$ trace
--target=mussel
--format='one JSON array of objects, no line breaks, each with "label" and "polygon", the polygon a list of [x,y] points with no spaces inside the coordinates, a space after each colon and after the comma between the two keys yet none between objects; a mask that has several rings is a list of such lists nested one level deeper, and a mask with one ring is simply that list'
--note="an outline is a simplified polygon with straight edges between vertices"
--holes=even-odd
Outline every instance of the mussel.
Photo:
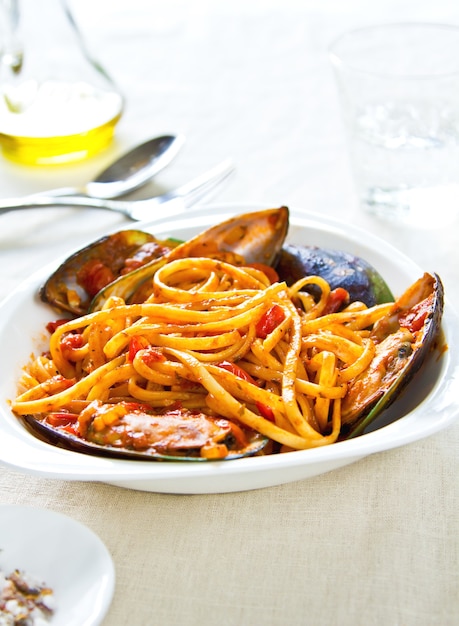
[{"label": "mussel", "polygon": [[[209,256],[237,262],[273,264],[280,252],[288,230],[289,214],[287,206],[239,215],[212,227],[188,241],[180,244],[172,239],[161,241],[143,231],[124,231],[99,240],[67,259],[49,278],[40,291],[41,298],[55,308],[79,315],[100,309],[109,296],[118,296],[130,302],[134,298],[138,301],[148,296],[149,280],[162,265],[171,260],[188,257]],[[91,274],[94,261],[99,262],[100,273],[106,276],[115,275],[97,289],[85,289],[92,278],[80,279],[86,267]],[[130,260],[128,267],[134,267],[132,262],[148,247],[152,249],[151,260],[142,263],[130,272],[126,272],[126,258]]]},{"label": "mussel", "polygon": [[50,304],[57,309],[77,315],[82,315],[87,312],[93,297],[104,287],[119,277],[152,260],[160,258],[180,243],[172,239],[161,241],[150,234],[139,230],[124,230],[114,234],[103,237],[80,250],[71,256],[52,274],[41,288],[39,294],[42,300]]},{"label": "mussel", "polygon": [[396,300],[388,314],[376,323],[371,332],[371,337],[376,341],[376,354],[369,367],[349,387],[342,406],[343,438],[350,438],[362,434],[375,419],[397,399],[424,362],[429,353],[435,346],[439,333],[444,304],[444,289],[439,275],[425,273]]},{"label": "mussel", "polygon": [[[189,257],[211,257],[236,264],[259,263],[271,266],[277,257],[285,239],[288,227],[288,208],[282,207],[235,217],[213,227],[180,245],[176,240],[158,241],[153,236],[139,231],[124,231],[98,241],[75,254],[62,264],[41,289],[41,298],[56,308],[79,315],[102,308],[105,301],[113,295],[122,296],[127,302],[135,297],[143,299],[148,295],[153,274],[168,261]],[[60,447],[87,453],[122,458],[150,460],[227,460],[257,454],[268,444],[269,438],[243,426],[238,426],[223,417],[214,417],[184,409],[169,410],[159,414],[145,406],[132,407],[132,403],[118,402],[115,408],[113,404],[98,406],[92,417],[92,422],[100,425],[82,429],[74,426],[79,417],[65,410],[53,415],[28,414],[20,416],[27,428],[42,439]],[[88,281],[81,278],[85,271],[93,267],[93,262],[98,263],[119,275],[100,289],[92,301]],[[155,258],[126,273],[123,272],[144,254],[146,248],[154,248]],[[104,413],[115,411],[117,419],[100,426]]]},{"label": "mussel", "polygon": [[[394,298],[388,286],[376,269],[365,260],[361,258],[343,251],[318,247],[310,245],[301,246],[290,244],[285,244],[280,254],[276,267],[280,279],[286,281],[289,286],[306,275],[318,275],[327,281],[332,289],[339,287],[344,288],[349,294],[350,302],[361,301],[369,307],[386,302],[392,302]],[[307,289],[316,295],[314,286],[308,286]]]},{"label": "mussel", "polygon": [[[389,288],[377,271],[364,260],[341,251],[285,244],[289,215],[286,206],[234,217],[207,230],[184,243],[173,240],[160,241],[142,231],[125,231],[99,241],[71,257],[50,277],[41,291],[42,298],[57,308],[79,315],[89,312],[101,316],[114,314],[112,308],[97,314],[110,297],[119,296],[128,304],[143,302],[153,289],[153,275],[167,263],[185,258],[202,257],[217,259],[219,267],[226,261],[235,265],[262,264],[275,267],[280,279],[290,285],[306,275],[319,275],[327,281],[332,289],[340,287],[348,291],[350,302],[362,302],[368,307],[390,302],[383,310],[388,312],[368,331],[376,346],[376,355],[367,369],[353,382],[349,382],[341,407],[342,426],[340,440],[361,434],[398,397],[437,342],[443,309],[443,286],[437,274],[425,274],[395,301]],[[135,406],[124,401],[112,404],[91,400],[90,407],[69,416],[67,408],[51,417],[45,414],[21,415],[27,427],[41,438],[58,446],[87,453],[123,458],[151,460],[193,460],[232,459],[266,452],[265,447],[272,444],[268,438],[244,426],[236,426],[223,417],[194,412],[188,409],[170,407],[161,414],[156,413],[148,406]],[[108,267],[116,276],[98,289],[88,289],[88,281],[81,278],[94,261]],[[145,263],[144,252],[154,252]],[[81,420],[81,415],[86,411],[90,418]],[[77,403],[84,401],[78,396]]]},{"label": "mussel", "polygon": [[287,234],[289,222],[289,212],[287,206],[238,215],[204,231],[188,241],[181,244],[159,259],[150,262],[109,284],[96,295],[91,304],[90,311],[100,310],[109,296],[120,296],[127,302],[137,302],[145,300],[151,292],[151,279],[157,270],[167,262],[188,257],[213,257],[236,264],[251,263],[262,263],[270,266],[277,259]]},{"label": "mussel", "polygon": [[[213,418],[201,413],[181,410],[171,410],[160,415],[154,414],[146,408],[129,406],[123,415],[118,415],[124,404],[120,403],[116,407],[104,405],[98,406],[91,417],[90,423],[84,426],[85,436],[81,436],[77,431],[82,425],[75,425],[71,415],[64,413],[52,416],[54,425],[33,415],[23,415],[22,419],[27,428],[42,440],[62,448],[93,455],[134,460],[195,461],[228,460],[254,455],[262,451],[269,442],[268,438],[254,431],[236,425],[221,417]],[[104,424],[102,428],[96,424],[104,409],[108,412],[118,411],[116,423]]]}]

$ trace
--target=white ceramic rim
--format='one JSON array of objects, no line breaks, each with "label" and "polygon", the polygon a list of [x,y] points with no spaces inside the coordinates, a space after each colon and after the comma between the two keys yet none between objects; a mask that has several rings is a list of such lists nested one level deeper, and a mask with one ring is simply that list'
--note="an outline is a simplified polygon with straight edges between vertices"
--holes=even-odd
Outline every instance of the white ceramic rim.
[{"label": "white ceramic rim", "polygon": [[[447,300],[443,323],[449,348],[442,357],[442,377],[436,383],[428,396],[418,407],[391,424],[357,438],[325,447],[279,455],[239,459],[234,461],[203,463],[150,463],[94,457],[60,449],[40,441],[28,433],[11,413],[6,398],[0,398],[0,460],[3,464],[28,473],[66,480],[102,481],[130,488],[171,493],[202,493],[236,491],[284,483],[315,475],[349,463],[374,453],[398,447],[428,436],[446,427],[455,419],[459,410],[458,399],[459,395],[458,356],[450,348],[458,344],[458,320]],[[339,238],[343,249],[347,248],[366,258],[358,252],[373,249],[371,262],[378,264],[391,263],[414,280],[424,272],[412,261],[389,244],[364,230],[328,217],[292,209],[290,232],[314,232],[328,238]],[[134,228],[149,229],[159,236],[192,227],[198,232],[210,225],[237,214],[267,208],[259,205],[226,203],[206,206],[169,222],[165,219],[146,224],[136,224]],[[28,302],[40,283],[58,264],[53,262],[52,267],[44,268],[22,284],[0,307],[0,318],[8,325],[21,301]],[[2,387],[0,382],[0,396],[4,395]],[[35,296],[34,306],[39,306]],[[52,313],[47,318],[54,319]]]},{"label": "white ceramic rim", "polygon": [[102,623],[112,601],[115,585],[115,571],[113,561],[105,545],[93,531],[81,523],[66,515],[55,511],[26,505],[0,505],[0,568],[6,575],[17,569],[45,583],[53,589],[56,609],[50,624],[57,626],[97,626]]}]

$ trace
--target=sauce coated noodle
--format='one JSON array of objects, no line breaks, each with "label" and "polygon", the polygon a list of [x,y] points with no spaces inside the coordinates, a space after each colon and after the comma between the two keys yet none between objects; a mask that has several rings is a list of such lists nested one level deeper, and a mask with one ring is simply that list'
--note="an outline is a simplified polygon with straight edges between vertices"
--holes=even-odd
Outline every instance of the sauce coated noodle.
[{"label": "sauce coated noodle", "polygon": [[[118,298],[109,298],[102,310],[57,325],[50,338],[49,352],[28,364],[21,381],[21,393],[12,405],[17,415],[31,415],[69,429],[84,437],[90,420],[96,430],[103,431],[115,426],[122,416],[128,403],[137,403],[160,415],[170,409],[221,416],[242,427],[257,431],[277,443],[270,450],[304,449],[331,444],[337,440],[342,427],[341,406],[349,384],[367,368],[376,352],[368,329],[390,309],[391,303],[370,307],[354,302],[338,313],[325,313],[331,292],[328,283],[317,276],[304,278],[290,287],[282,282],[271,283],[264,272],[257,268],[241,267],[209,258],[193,258],[171,261],[155,273],[153,294],[143,303],[130,305]],[[321,297],[317,303],[302,287],[313,283],[321,289]]]}]

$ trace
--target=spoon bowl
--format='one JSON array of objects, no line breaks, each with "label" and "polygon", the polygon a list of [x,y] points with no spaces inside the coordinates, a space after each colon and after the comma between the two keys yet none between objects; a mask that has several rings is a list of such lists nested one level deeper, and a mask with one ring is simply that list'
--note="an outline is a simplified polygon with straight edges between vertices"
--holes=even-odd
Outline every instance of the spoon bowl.
[{"label": "spoon bowl", "polygon": [[185,137],[181,135],[164,135],[149,140],[135,147],[122,156],[101,172],[91,181],[81,188],[64,187],[33,195],[60,196],[87,196],[92,198],[109,199],[119,197],[127,194],[142,186],[163,169],[175,158],[185,141]]},{"label": "spoon bowl", "polygon": [[138,188],[147,182],[169,164],[175,158],[185,141],[184,135],[165,135],[150,140],[137,146],[116,161],[106,169],[101,172],[95,179],[87,184],[84,192],[91,197],[110,198],[121,196]]}]

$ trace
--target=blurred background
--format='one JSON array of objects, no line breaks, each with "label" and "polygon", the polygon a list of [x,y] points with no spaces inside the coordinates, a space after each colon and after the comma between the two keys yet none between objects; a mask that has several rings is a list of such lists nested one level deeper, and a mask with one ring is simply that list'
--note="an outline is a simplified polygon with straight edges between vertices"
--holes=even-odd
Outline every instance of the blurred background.
[{"label": "blurred background", "polygon": [[[448,0],[377,0],[371,3],[364,0],[236,0],[196,0],[192,3],[185,0],[68,0],[92,53],[112,76],[127,100],[124,113],[116,129],[115,141],[102,153],[74,165],[54,167],[27,167],[0,160],[0,192],[4,197],[22,195],[64,185],[77,186],[84,184],[127,149],[148,138],[167,133],[184,133],[188,141],[173,164],[160,174],[148,192],[159,192],[190,179],[227,157],[234,159],[237,174],[219,191],[216,201],[288,205],[344,218],[374,230],[395,245],[406,247],[406,231],[398,237],[397,229],[361,212],[355,193],[336,87],[327,52],[328,46],[342,31],[363,25],[411,20],[459,23],[459,5]],[[94,236],[119,223],[119,217],[105,214],[99,223],[97,210],[84,215],[77,211],[68,228],[75,246],[88,240],[85,221],[91,219]],[[43,228],[37,233],[35,216],[30,213],[22,225],[22,238],[30,253],[42,240]],[[0,247],[6,251],[12,237],[17,247],[16,218],[10,214],[1,217]],[[433,242],[427,232],[419,232],[417,242],[406,252],[419,261],[418,249],[423,248],[423,264]],[[71,217],[71,209],[60,209],[57,213],[50,210],[46,238],[53,242],[54,224],[62,216]],[[61,231],[54,236],[57,253],[62,239]],[[452,278],[459,278],[454,268],[447,268]],[[47,260],[41,254],[36,263]]]}]

